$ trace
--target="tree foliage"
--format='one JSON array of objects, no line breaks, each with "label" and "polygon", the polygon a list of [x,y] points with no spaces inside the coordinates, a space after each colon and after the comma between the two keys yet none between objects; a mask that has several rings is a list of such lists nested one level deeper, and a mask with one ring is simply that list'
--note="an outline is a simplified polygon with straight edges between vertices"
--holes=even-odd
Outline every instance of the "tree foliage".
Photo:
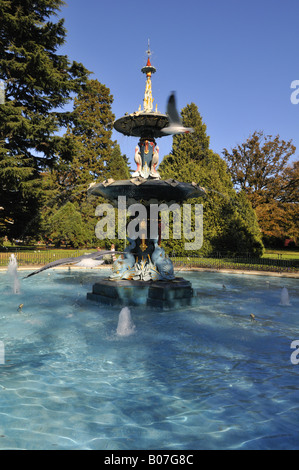
[{"label": "tree foliage", "polygon": [[47,192],[47,199],[56,199],[59,206],[69,200],[80,202],[85,197],[89,184],[99,179],[106,179],[106,166],[112,151],[113,143],[111,139],[114,116],[111,110],[113,99],[109,89],[97,80],[88,80],[84,89],[75,96],[72,114],[72,121],[63,137],[63,144],[57,153],[55,164],[44,174],[44,186]]},{"label": "tree foliage", "polygon": [[[50,232],[52,226],[46,223],[47,218],[52,216],[68,201],[75,203],[76,209],[81,213],[84,226],[84,244],[100,244],[95,235],[95,226],[97,221],[95,217],[95,210],[97,205],[104,202],[103,198],[98,198],[91,196],[87,197],[87,189],[91,183],[100,182],[108,178],[119,179],[125,179],[129,177],[129,170],[126,157],[121,154],[118,144],[111,140],[114,116],[111,110],[113,99],[109,89],[97,80],[88,80],[85,89],[80,91],[74,99],[73,120],[66,133],[65,140],[68,152],[64,151],[60,154],[54,167],[44,175],[44,184],[46,199],[44,204],[45,208],[43,212],[45,223],[45,233],[49,238],[53,238]],[[49,205],[48,201],[53,201]]]},{"label": "tree foliage", "polygon": [[294,162],[292,166],[288,164],[290,157],[294,155],[296,149],[291,141],[281,140],[279,136],[273,137],[269,135],[265,136],[262,132],[254,132],[244,143],[235,147],[230,152],[225,148],[223,153],[236,188],[241,188],[246,194],[256,212],[257,218],[265,240],[269,243],[272,239],[299,238],[299,226],[298,222],[299,216],[299,162]]},{"label": "tree foliage", "polygon": [[284,185],[284,172],[290,157],[293,155],[296,150],[291,141],[287,142],[280,139],[279,135],[273,138],[271,135],[264,136],[263,132],[254,132],[244,143],[234,148],[229,152],[225,148],[223,153],[232,177],[233,183],[247,193],[254,208],[261,203],[266,203],[272,201],[273,199],[280,200],[282,195],[281,191]]},{"label": "tree foliage", "polygon": [[93,181],[104,176],[107,163],[110,159],[113,143],[111,139],[114,121],[115,117],[111,109],[113,98],[108,87],[96,80],[88,80],[86,88],[78,93],[74,101],[73,121],[66,134],[68,141],[73,140],[73,148],[75,149],[70,156],[71,158],[71,165],[77,169],[77,177],[84,183]]},{"label": "tree foliage", "polygon": [[[58,151],[62,151],[65,146],[62,138],[57,133],[61,126],[65,126],[71,118],[70,113],[62,112],[61,108],[71,99],[72,93],[77,92],[83,87],[88,76],[88,72],[82,64],[70,62],[67,56],[58,54],[57,50],[65,42],[66,32],[63,18],[54,23],[53,19],[63,4],[62,0],[0,0],[0,77],[5,81],[5,103],[0,105],[0,199],[7,217],[14,220],[14,224],[5,227],[6,235],[13,237],[24,236],[24,227],[28,235],[37,230],[40,198],[40,170],[46,168],[54,163]],[[30,225],[33,230],[29,230]]]},{"label": "tree foliage", "polygon": [[299,202],[299,161],[295,161],[292,165],[290,165],[284,170],[283,175],[283,183],[280,194],[280,199],[282,202],[297,203]]},{"label": "tree foliage", "polygon": [[115,180],[125,180],[130,178],[130,168],[128,160],[126,155],[122,155],[119,145],[115,143],[111,153],[109,161],[107,163],[106,169],[106,173],[107,177],[112,178]]},{"label": "tree foliage", "polygon": [[80,212],[76,208],[74,204],[68,201],[65,205],[51,215],[47,221],[48,230],[52,237],[47,239],[57,246],[66,245],[76,248],[83,246],[86,242],[85,229]]}]

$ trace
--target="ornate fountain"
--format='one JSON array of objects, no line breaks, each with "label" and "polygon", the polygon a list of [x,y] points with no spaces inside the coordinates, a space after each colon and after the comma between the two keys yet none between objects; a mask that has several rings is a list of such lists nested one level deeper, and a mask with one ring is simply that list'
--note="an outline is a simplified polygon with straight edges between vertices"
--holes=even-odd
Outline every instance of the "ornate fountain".
[{"label": "ornate fountain", "polygon": [[[141,70],[146,76],[146,85],[142,109],[126,115],[115,121],[114,128],[119,132],[127,136],[139,137],[139,142],[135,149],[135,160],[137,168],[129,180],[116,181],[112,179],[90,186],[88,193],[108,199],[113,206],[119,207],[120,197],[125,203],[125,209],[134,204],[142,203],[146,210],[146,214],[139,224],[138,237],[128,237],[129,244],[125,249],[123,254],[117,257],[112,266],[112,273],[108,279],[100,280],[94,284],[92,292],[87,294],[88,299],[111,305],[146,305],[150,307],[165,308],[174,308],[190,305],[193,297],[193,291],[191,283],[180,277],[175,276],[172,262],[161,246],[161,222],[159,214],[154,221],[150,209],[151,205],[164,203],[169,207],[174,203],[181,204],[188,199],[201,196],[205,193],[204,189],[193,183],[184,183],[172,179],[162,180],[157,169],[159,161],[159,149],[155,139],[168,135],[167,129],[171,123],[169,115],[160,113],[157,108],[153,109],[153,102],[151,76],[157,70],[151,65],[149,49],[147,63]],[[156,231],[152,229],[153,225],[157,227]]]}]

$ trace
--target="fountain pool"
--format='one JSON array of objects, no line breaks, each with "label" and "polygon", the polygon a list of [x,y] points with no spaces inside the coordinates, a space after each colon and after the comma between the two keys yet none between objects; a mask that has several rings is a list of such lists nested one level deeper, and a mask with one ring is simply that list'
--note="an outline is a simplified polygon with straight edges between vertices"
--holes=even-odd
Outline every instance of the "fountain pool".
[{"label": "fountain pool", "polygon": [[[170,311],[146,311],[144,307],[130,307],[130,314],[135,334],[117,335],[121,308],[109,308],[87,300],[86,293],[91,285],[106,273],[96,270],[51,270],[20,282],[20,293],[12,295],[8,273],[0,273],[0,339],[5,347],[5,363],[0,366],[0,449],[89,449],[122,450],[144,449],[148,450],[245,449],[299,449],[298,425],[299,366],[291,363],[291,341],[299,339],[299,280],[272,277],[215,273],[183,273],[198,292],[198,306]],[[280,305],[282,287],[288,288],[290,305]]]}]

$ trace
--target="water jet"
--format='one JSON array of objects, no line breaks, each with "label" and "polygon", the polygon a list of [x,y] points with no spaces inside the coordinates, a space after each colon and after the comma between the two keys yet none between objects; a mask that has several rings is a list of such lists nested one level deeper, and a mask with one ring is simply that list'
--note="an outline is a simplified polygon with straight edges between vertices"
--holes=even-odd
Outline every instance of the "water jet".
[{"label": "water jet", "polygon": [[131,315],[130,309],[128,307],[124,307],[120,312],[119,317],[116,333],[119,336],[128,336],[132,335],[135,331],[135,326],[132,320]]},{"label": "water jet", "polygon": [[8,265],[7,272],[11,280],[12,290],[13,294],[18,294],[20,291],[20,285],[18,277],[18,265],[17,260],[14,254],[11,254]]},{"label": "water jet", "polygon": [[289,293],[287,288],[285,287],[283,287],[281,293],[280,301],[280,305],[285,306],[290,306]]}]

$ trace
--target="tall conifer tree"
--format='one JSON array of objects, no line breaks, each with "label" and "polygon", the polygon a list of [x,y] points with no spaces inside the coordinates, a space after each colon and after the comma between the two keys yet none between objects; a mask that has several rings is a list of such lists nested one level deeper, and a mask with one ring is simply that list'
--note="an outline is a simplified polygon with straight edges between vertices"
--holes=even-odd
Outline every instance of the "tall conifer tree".
[{"label": "tall conifer tree", "polygon": [[[67,147],[63,143],[63,138],[56,134],[61,127],[66,125],[71,117],[70,113],[62,112],[61,108],[70,100],[73,92],[78,92],[86,81],[89,73],[82,64],[69,61],[68,57],[57,53],[58,48],[65,42],[66,32],[63,19],[52,21],[64,2],[60,0],[0,0],[0,78],[5,82],[5,103],[0,105],[0,200],[6,216],[15,222],[5,227],[5,233],[11,237],[19,237],[35,233],[37,229],[37,216],[39,207],[40,171],[54,163],[58,151],[63,152]],[[34,224],[29,224],[34,219]]]},{"label": "tall conifer tree", "polygon": [[112,178],[115,180],[123,180],[130,179],[130,169],[126,155],[121,154],[120,146],[115,143],[109,160],[106,167],[106,172],[108,178]]},{"label": "tall conifer tree", "polygon": [[67,136],[74,139],[76,148],[72,160],[72,167],[77,170],[77,178],[84,183],[91,182],[104,177],[107,164],[110,160],[113,143],[111,139],[114,121],[115,117],[111,109],[113,98],[108,87],[96,80],[88,80],[86,88],[80,91],[76,97],[74,103],[74,110],[73,115],[74,119],[72,127],[68,131]]}]

